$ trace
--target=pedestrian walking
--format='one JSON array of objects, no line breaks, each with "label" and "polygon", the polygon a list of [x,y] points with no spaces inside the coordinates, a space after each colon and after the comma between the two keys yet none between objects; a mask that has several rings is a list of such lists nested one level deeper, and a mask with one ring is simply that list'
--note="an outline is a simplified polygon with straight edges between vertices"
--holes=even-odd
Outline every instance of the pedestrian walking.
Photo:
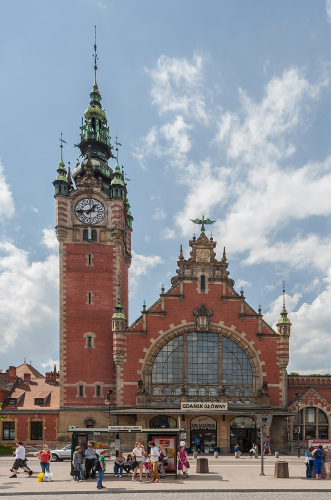
[{"label": "pedestrian walking", "polygon": [[73,463],[72,461],[74,468],[74,480],[77,481],[84,480],[84,472],[82,464],[83,459],[82,454],[82,450],[81,446],[76,446],[75,451],[73,454]]},{"label": "pedestrian walking", "polygon": [[17,472],[19,468],[21,468],[26,472],[28,472],[29,477],[32,475],[33,471],[24,466],[25,458],[25,449],[22,442],[20,441],[16,442],[15,460],[11,469],[13,473],[10,477],[11,478],[17,478]]},{"label": "pedestrian walking", "polygon": [[143,482],[142,476],[143,472],[143,455],[144,449],[140,442],[136,442],[135,444],[135,448],[133,449],[132,454],[134,457],[134,464],[133,462],[134,467],[134,471],[132,477],[132,482],[136,481],[135,480],[135,477],[137,473],[137,472],[139,468],[139,478],[140,476],[139,482]]},{"label": "pedestrian walking", "polygon": [[195,443],[197,453],[201,453],[201,440],[199,436],[197,436],[194,440],[194,445]]},{"label": "pedestrian walking", "polygon": [[157,467],[159,459],[159,451],[157,447],[155,446],[155,442],[151,440],[148,444],[151,449],[150,450],[150,455],[149,453],[150,459],[150,463],[152,471],[152,480],[149,482],[156,482],[156,483],[160,481],[159,473],[158,472]]},{"label": "pedestrian walking", "polygon": [[49,472],[49,464],[52,458],[52,457],[51,453],[47,444],[43,444],[43,449],[38,451],[33,455],[40,459],[40,464],[42,473]]},{"label": "pedestrian walking", "polygon": [[165,466],[169,465],[168,464],[167,459],[168,461],[167,452],[167,451],[162,444],[159,447],[159,457],[158,470],[160,474],[161,478],[165,478]]},{"label": "pedestrian walking", "polygon": [[91,474],[92,479],[95,479],[96,475],[94,468],[95,460],[97,458],[97,454],[95,448],[94,450],[92,442],[88,442],[88,447],[85,451],[85,477],[86,481],[88,479],[90,474]]},{"label": "pedestrian walking", "polygon": [[100,467],[98,471],[97,489],[101,489],[105,488],[102,483],[103,478],[106,470],[106,458],[107,450],[102,450],[99,459]]}]

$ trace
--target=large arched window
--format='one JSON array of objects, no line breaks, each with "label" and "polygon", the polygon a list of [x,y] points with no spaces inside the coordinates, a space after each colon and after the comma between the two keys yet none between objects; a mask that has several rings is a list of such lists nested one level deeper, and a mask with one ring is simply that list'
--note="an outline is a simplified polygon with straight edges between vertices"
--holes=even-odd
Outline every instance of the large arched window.
[{"label": "large arched window", "polygon": [[150,428],[176,428],[177,426],[177,422],[173,417],[169,416],[160,415],[155,417],[150,420]]},{"label": "large arched window", "polygon": [[322,440],[328,439],[328,420],[326,415],[323,411],[316,407],[307,407],[300,410],[299,415],[299,423],[298,420],[298,416],[294,417],[293,438],[295,440],[324,439]]},{"label": "large arched window", "polygon": [[[168,342],[160,351],[155,359],[152,372],[152,385],[184,384],[186,380],[189,395],[194,395],[198,392],[202,396],[208,393],[210,386],[217,386],[221,384],[228,387],[227,393],[235,389],[234,396],[242,395],[241,387],[245,387],[245,395],[251,394],[250,389],[253,383],[253,375],[251,365],[245,352],[233,341],[216,333],[189,332],[182,335]],[[203,391],[198,387],[204,387]]]}]

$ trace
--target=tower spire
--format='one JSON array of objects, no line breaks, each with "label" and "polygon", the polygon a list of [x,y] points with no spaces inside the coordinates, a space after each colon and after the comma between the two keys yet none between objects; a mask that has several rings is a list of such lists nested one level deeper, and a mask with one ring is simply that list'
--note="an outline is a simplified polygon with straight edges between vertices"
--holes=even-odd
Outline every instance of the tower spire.
[{"label": "tower spire", "polygon": [[285,300],[285,286],[286,280],[282,280],[283,288],[283,306],[280,315],[281,316],[278,322],[278,324],[283,323],[290,323],[290,319],[288,317],[288,313],[286,309]]},{"label": "tower spire", "polygon": [[95,35],[94,52],[94,56],[93,54],[94,62],[94,71],[95,75],[94,81],[94,85],[97,86],[96,78],[97,70],[97,62],[98,58],[97,53],[96,36],[96,25],[95,27]]}]

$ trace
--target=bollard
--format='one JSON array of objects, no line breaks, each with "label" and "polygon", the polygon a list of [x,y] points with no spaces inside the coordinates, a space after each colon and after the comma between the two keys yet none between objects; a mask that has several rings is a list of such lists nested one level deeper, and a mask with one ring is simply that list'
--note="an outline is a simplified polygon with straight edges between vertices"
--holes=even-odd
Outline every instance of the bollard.
[{"label": "bollard", "polygon": [[239,458],[240,456],[239,452],[235,452],[235,458]]},{"label": "bollard", "polygon": [[275,458],[279,458],[279,452],[275,452]]},{"label": "bollard", "polygon": [[199,452],[195,451],[193,453],[193,458],[196,459],[197,459],[198,453]]},{"label": "bollard", "polygon": [[215,451],[214,454],[214,458],[218,458],[218,452]]},{"label": "bollard", "polygon": [[196,473],[209,473],[208,460],[207,458],[199,458],[197,461],[196,469]]},{"label": "bollard", "polygon": [[277,461],[279,462],[275,462],[275,464],[274,477],[279,478],[289,478],[289,475],[288,462],[284,461]]}]

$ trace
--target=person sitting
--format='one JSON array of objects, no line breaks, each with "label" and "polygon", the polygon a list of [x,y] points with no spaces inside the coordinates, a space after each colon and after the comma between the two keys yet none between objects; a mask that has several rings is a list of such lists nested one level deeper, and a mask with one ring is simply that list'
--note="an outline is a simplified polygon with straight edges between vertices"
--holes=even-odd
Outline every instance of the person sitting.
[{"label": "person sitting", "polygon": [[119,477],[122,477],[122,474],[125,460],[122,454],[122,452],[119,452],[117,457],[115,458],[114,469],[114,476],[117,477],[118,475],[118,468],[119,470]]},{"label": "person sitting", "polygon": [[237,443],[234,448],[235,456],[235,458],[240,458],[241,454],[241,451],[239,449],[239,443]]},{"label": "person sitting", "polygon": [[131,454],[128,454],[126,458],[126,460],[123,467],[125,472],[126,472],[128,476],[129,474],[132,470],[132,465],[134,461],[134,460]]}]

